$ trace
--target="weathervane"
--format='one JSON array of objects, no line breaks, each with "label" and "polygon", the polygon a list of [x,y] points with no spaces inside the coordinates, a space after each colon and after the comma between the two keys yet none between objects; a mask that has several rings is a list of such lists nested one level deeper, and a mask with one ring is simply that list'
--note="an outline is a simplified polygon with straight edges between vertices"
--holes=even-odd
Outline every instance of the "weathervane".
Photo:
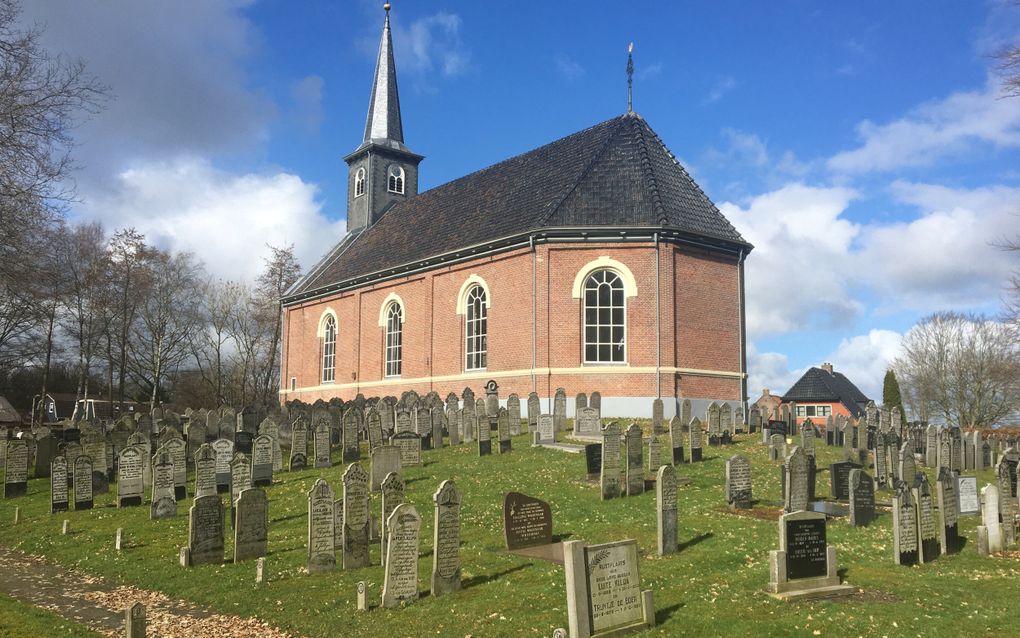
[{"label": "weathervane", "polygon": [[633,73],[634,70],[632,53],[633,51],[633,41],[628,46],[628,61],[627,65],[628,87],[628,107],[627,109],[628,113],[632,112],[632,95]]}]

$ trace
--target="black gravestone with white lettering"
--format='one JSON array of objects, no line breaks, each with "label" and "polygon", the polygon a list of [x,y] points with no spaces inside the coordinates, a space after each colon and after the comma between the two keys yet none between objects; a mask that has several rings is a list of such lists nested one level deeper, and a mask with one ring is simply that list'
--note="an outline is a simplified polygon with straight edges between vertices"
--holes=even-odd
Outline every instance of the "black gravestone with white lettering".
[{"label": "black gravestone with white lettering", "polygon": [[507,549],[511,550],[540,545],[547,545],[552,543],[552,518],[551,509],[548,503],[539,499],[516,492],[508,492],[504,499],[503,512],[505,541]]},{"label": "black gravestone with white lettering", "polygon": [[585,452],[587,476],[588,480],[594,480],[599,478],[601,474],[602,462],[602,443],[585,444]]},{"label": "black gravestone with white lettering", "polygon": [[848,497],[850,501],[850,514],[849,521],[851,526],[855,527],[868,525],[875,517],[874,480],[861,468],[854,468],[849,472],[848,481]]},{"label": "black gravestone with white lettering", "polygon": [[848,461],[830,464],[830,497],[837,500],[849,500],[850,488],[849,481],[851,469],[861,469],[861,466]]},{"label": "black gravestone with white lettering", "polygon": [[234,445],[234,451],[244,454],[250,457],[252,452],[254,438],[251,433],[242,431],[235,432]]},{"label": "black gravestone with white lettering", "polygon": [[767,428],[770,432],[770,434],[780,434],[784,436],[787,434],[786,429],[786,422],[781,420],[769,420]]},{"label": "black gravestone with white lettering", "polygon": [[827,564],[826,525],[824,517],[816,519],[800,520],[786,520],[786,550],[787,576],[790,580],[806,578],[824,577],[827,573]]}]

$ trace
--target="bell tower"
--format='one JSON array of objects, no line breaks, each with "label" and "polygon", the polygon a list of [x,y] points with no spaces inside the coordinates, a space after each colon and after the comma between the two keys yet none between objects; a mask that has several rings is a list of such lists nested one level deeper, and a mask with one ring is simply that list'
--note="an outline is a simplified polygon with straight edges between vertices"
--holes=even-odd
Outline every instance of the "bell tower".
[{"label": "bell tower", "polygon": [[386,12],[369,106],[363,142],[355,151],[344,158],[349,167],[348,184],[347,231],[353,233],[374,224],[392,205],[418,194],[418,166],[423,157],[412,152],[404,145],[404,141],[390,26],[390,3],[383,5]]}]

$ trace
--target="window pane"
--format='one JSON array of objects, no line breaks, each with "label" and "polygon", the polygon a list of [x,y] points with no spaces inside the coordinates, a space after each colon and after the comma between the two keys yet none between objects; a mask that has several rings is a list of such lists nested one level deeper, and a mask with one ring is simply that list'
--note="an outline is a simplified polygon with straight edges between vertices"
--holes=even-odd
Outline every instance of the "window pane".
[{"label": "window pane", "polygon": [[593,307],[588,307],[585,311],[585,315],[586,323],[591,324],[597,323],[597,316],[598,312],[597,308]]},{"label": "window pane", "polygon": [[599,355],[597,360],[605,362],[611,361],[611,347],[608,345],[600,345],[598,348]]},{"label": "window pane", "polygon": [[597,361],[597,347],[594,345],[587,345],[585,349],[585,361]]}]

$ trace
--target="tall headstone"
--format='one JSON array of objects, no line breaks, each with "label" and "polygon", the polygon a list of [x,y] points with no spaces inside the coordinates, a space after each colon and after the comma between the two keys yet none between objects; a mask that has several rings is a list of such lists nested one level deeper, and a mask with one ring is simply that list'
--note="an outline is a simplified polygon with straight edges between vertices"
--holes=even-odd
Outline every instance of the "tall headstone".
[{"label": "tall headstone", "polygon": [[359,432],[360,420],[360,410],[353,406],[344,413],[342,421],[342,438],[343,460],[344,463],[360,460]]},{"label": "tall headstone", "polygon": [[688,435],[688,445],[690,453],[690,463],[702,461],[702,446],[703,434],[700,420],[695,417],[690,421]]},{"label": "tall headstone", "polygon": [[336,560],[334,544],[335,531],[334,526],[334,493],[326,481],[320,478],[315,483],[308,494],[307,570],[309,574],[331,571],[336,568]]},{"label": "tall headstone", "polygon": [[235,517],[236,515],[236,503],[242,491],[252,487],[251,478],[251,466],[248,457],[239,452],[235,452],[230,464],[231,486],[230,484],[232,525],[236,525]]},{"label": "tall headstone", "polygon": [[222,504],[218,495],[214,492],[196,496],[189,510],[189,527],[188,546],[191,566],[207,564],[222,564],[224,559],[224,513]]},{"label": "tall headstone", "polygon": [[990,484],[981,489],[982,511],[982,525],[977,527],[978,545],[978,552],[985,555],[998,553],[1004,550],[1003,525],[1000,521],[1000,493],[998,487]]},{"label": "tall headstone", "polygon": [[180,438],[170,438],[164,443],[162,447],[169,455],[173,465],[174,487],[176,500],[179,501],[187,497],[187,470],[186,443]]},{"label": "tall headstone", "polygon": [[999,496],[999,510],[1002,523],[1003,542],[1005,547],[1012,547],[1016,542],[1016,521],[1018,513],[1018,501],[1016,496],[1010,492],[1016,489],[1016,475],[1012,473],[1007,451],[995,467],[995,475]]},{"label": "tall headstone", "polygon": [[649,441],[648,448],[648,472],[654,474],[662,464],[662,447],[660,439],[657,435],[652,435]]},{"label": "tall headstone", "polygon": [[510,424],[508,412],[505,408],[498,408],[497,421],[498,446],[500,454],[505,454],[510,452],[512,448],[512,444],[510,432]]},{"label": "tall headstone", "polygon": [[783,466],[784,478],[784,510],[789,513],[808,509],[809,498],[809,466],[808,456],[801,450],[799,446],[795,446],[787,458]]},{"label": "tall headstone", "polygon": [[230,463],[233,457],[234,447],[234,442],[228,439],[220,438],[212,443],[212,447],[215,453],[216,458],[215,465],[215,475],[216,489],[217,493],[229,493],[230,489]]},{"label": "tall headstone", "polygon": [[291,445],[288,466],[290,471],[295,471],[305,469],[308,465],[308,430],[303,420],[299,419],[292,424],[291,435]]},{"label": "tall headstone", "polygon": [[553,414],[556,433],[558,433],[566,430],[566,415],[567,399],[565,390],[562,388],[557,388],[554,395],[553,406]]},{"label": "tall headstone", "polygon": [[272,485],[273,477],[273,449],[271,436],[263,435],[259,435],[253,441],[252,464],[252,485],[256,487],[268,486]]},{"label": "tall headstone", "polygon": [[198,497],[217,494],[216,483],[216,453],[210,444],[203,444],[197,450],[195,456],[195,496]]},{"label": "tall headstone", "polygon": [[739,455],[734,455],[726,461],[726,489],[727,501],[731,509],[750,509],[753,503],[752,498],[752,480],[750,463],[746,457]]},{"label": "tall headstone", "polygon": [[537,427],[538,417],[541,412],[540,399],[537,393],[533,392],[528,394],[527,405],[527,414],[529,431],[533,431]]},{"label": "tall headstone", "polygon": [[511,393],[507,399],[507,408],[510,432],[511,436],[516,436],[521,434],[521,406],[519,396],[515,393]]},{"label": "tall headstone", "polygon": [[327,468],[331,467],[330,451],[330,430],[328,422],[324,420],[320,420],[315,427],[313,438],[314,468]]},{"label": "tall headstone", "polygon": [[909,486],[913,487],[919,477],[916,466],[913,450],[909,443],[904,443],[898,454],[898,467],[899,465],[898,478]]},{"label": "tall headstone", "polygon": [[849,473],[849,524],[854,527],[867,526],[875,519],[875,491],[873,479],[862,469],[851,469]]},{"label": "tall headstone", "polygon": [[641,429],[635,424],[631,424],[626,431],[625,438],[626,476],[627,496],[635,496],[644,492],[643,442]]},{"label": "tall headstone", "polygon": [[[365,418],[366,420],[369,449],[372,450],[383,444],[383,418],[376,406],[367,411]],[[385,402],[381,401],[380,404],[385,405]]]},{"label": "tall headstone", "polygon": [[413,505],[404,503],[398,506],[389,517],[386,524],[389,536],[387,551],[382,598],[382,607],[387,608],[395,608],[401,604],[415,600],[418,596],[418,566],[421,519]]},{"label": "tall headstone", "polygon": [[381,556],[383,561],[385,561],[388,537],[388,531],[386,528],[387,521],[397,506],[405,502],[405,482],[396,471],[387,474],[381,484],[382,499],[381,506],[381,520],[382,528],[380,536],[381,540]]},{"label": "tall headstone", "polygon": [[143,476],[145,452],[140,446],[127,446],[120,451],[118,458],[117,507],[136,506],[141,505],[144,500],[144,487]]},{"label": "tall headstone", "polygon": [[94,504],[93,480],[94,478],[94,465],[91,457],[83,454],[76,458],[74,468],[74,510],[92,509]]},{"label": "tall headstone", "polygon": [[917,485],[913,490],[914,499],[917,505],[918,515],[918,534],[921,551],[920,562],[930,562],[943,553],[940,542],[940,536],[936,519],[934,497],[926,474],[920,473],[918,477]]},{"label": "tall headstone", "polygon": [[177,502],[175,486],[174,465],[169,455],[165,452],[157,452],[152,464],[152,471],[153,475],[150,514],[151,519],[158,519],[176,517]]},{"label": "tall headstone", "polygon": [[247,560],[266,556],[268,551],[269,503],[267,495],[263,489],[256,487],[251,487],[241,490],[235,502],[236,512],[236,518],[234,528],[234,564]]},{"label": "tall headstone", "polygon": [[55,456],[51,462],[50,472],[51,484],[51,504],[50,509],[51,513],[66,511],[69,509],[68,488],[68,471],[66,458],[63,456]]},{"label": "tall headstone", "polygon": [[657,546],[659,555],[664,555],[676,552],[678,547],[677,514],[678,510],[676,470],[672,464],[660,466],[656,475],[657,531]]},{"label": "tall headstone", "polygon": [[925,465],[929,467],[936,467],[938,456],[938,429],[936,425],[928,425],[925,431]]},{"label": "tall headstone", "polygon": [[444,480],[433,496],[434,507],[433,552],[431,587],[432,596],[436,596],[457,591],[461,588],[461,567],[459,550],[460,544],[460,515],[461,495],[452,480]]},{"label": "tall headstone", "polygon": [[460,410],[460,415],[459,419],[460,423],[463,441],[467,443],[473,442],[475,438],[475,432],[478,420],[475,414],[473,405],[470,410],[466,407]]},{"label": "tall headstone", "polygon": [[654,434],[665,432],[664,409],[662,398],[655,398],[652,403],[652,434]]},{"label": "tall headstone", "polygon": [[344,515],[342,561],[344,570],[370,566],[369,545],[369,478],[359,462],[354,462],[349,465],[342,477],[343,484]]},{"label": "tall headstone", "polygon": [[942,554],[957,553],[962,545],[962,538],[959,532],[959,508],[957,476],[950,472],[942,472],[938,478],[936,484],[937,501],[940,514],[939,538]]},{"label": "tall headstone", "polygon": [[918,531],[918,510],[913,490],[901,483],[897,488],[892,500],[893,517],[894,557],[896,564],[903,565],[912,565],[921,562],[921,546]]},{"label": "tall headstone", "polygon": [[604,426],[602,430],[603,438],[601,449],[601,474],[600,479],[602,500],[621,496],[622,491],[621,446],[621,434],[618,426],[615,422]]},{"label": "tall headstone", "polygon": [[684,450],[684,436],[683,427],[679,415],[675,415],[670,421],[669,425],[670,445],[670,462],[674,465],[685,463]]},{"label": "tall headstone", "polygon": [[401,460],[400,449],[393,445],[384,445],[373,449],[370,457],[371,461],[370,490],[373,492],[379,492],[383,481],[390,472],[400,472],[401,468]]}]

